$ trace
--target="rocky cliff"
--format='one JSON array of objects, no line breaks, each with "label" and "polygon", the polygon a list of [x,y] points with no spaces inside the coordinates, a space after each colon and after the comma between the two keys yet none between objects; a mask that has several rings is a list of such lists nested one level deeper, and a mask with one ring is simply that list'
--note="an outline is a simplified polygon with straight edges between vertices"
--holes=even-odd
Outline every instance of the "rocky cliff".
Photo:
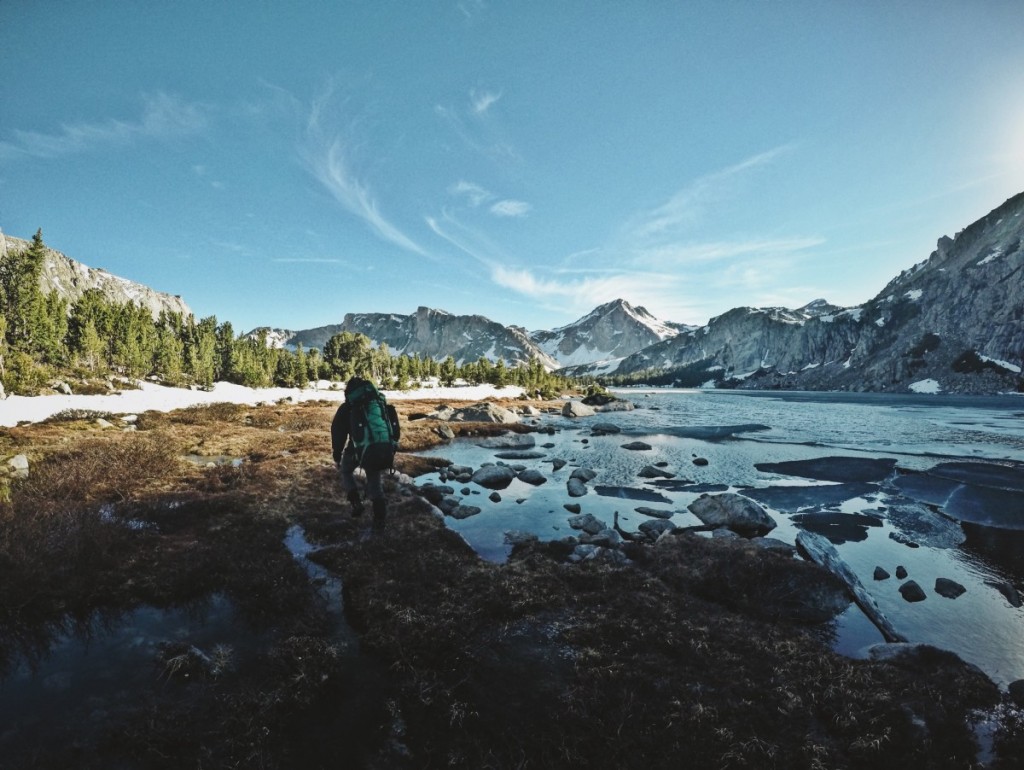
[{"label": "rocky cliff", "polygon": [[286,344],[293,346],[300,343],[306,348],[315,347],[322,349],[327,340],[335,334],[345,331],[364,334],[375,344],[385,343],[394,354],[418,355],[440,360],[450,355],[460,364],[475,361],[482,357],[495,361],[500,357],[509,365],[526,364],[536,357],[549,369],[557,368],[558,363],[533,343],[523,328],[515,326],[505,326],[479,315],[461,316],[421,306],[414,314],[406,315],[374,313],[346,314],[342,323],[293,333],[286,338]]},{"label": "rocky cliff", "polygon": [[[125,304],[130,301],[148,309],[155,319],[164,310],[188,316],[193,313],[180,296],[155,291],[149,287],[109,273],[103,270],[89,267],[68,257],[60,252],[47,248],[40,284],[44,293],[55,291],[68,301],[69,307],[89,289],[98,289],[109,301],[119,304]],[[30,248],[31,242],[9,236],[0,232],[0,259],[6,258],[7,254],[19,252]]]},{"label": "rocky cliff", "polygon": [[894,278],[876,297],[859,307],[842,310],[817,302],[798,310],[737,308],[711,320],[706,326],[654,345],[622,361],[615,374],[648,373],[662,381],[691,386],[710,379],[731,387],[892,391],[936,389],[948,392],[982,393],[1021,389],[1021,368],[1024,360],[1024,201],[1022,192],[952,238],[943,236],[929,258]]}]

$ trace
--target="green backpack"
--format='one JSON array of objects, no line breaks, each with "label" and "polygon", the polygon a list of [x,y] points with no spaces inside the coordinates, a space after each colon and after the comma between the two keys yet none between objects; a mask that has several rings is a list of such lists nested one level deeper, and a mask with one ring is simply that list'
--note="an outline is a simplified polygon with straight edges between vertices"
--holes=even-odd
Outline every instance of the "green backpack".
[{"label": "green backpack", "polygon": [[352,378],[346,389],[346,400],[351,406],[350,435],[362,465],[372,456],[374,465],[382,467],[391,467],[400,436],[400,431],[397,413],[393,406],[387,404],[385,397],[380,393],[372,382],[358,378]]}]

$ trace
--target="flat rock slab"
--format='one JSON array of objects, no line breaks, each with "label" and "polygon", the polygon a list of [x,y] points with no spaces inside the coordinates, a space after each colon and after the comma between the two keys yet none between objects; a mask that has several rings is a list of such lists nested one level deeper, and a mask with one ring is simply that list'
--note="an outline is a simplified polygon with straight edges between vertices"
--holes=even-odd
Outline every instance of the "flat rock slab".
[{"label": "flat rock slab", "polygon": [[849,514],[834,512],[819,512],[793,515],[790,519],[804,530],[815,532],[826,537],[831,543],[838,545],[848,542],[860,542],[867,539],[869,528],[883,526],[883,520],[876,516],[861,514]]},{"label": "flat rock slab", "polygon": [[906,541],[930,547],[943,549],[954,548],[964,543],[967,538],[962,526],[957,522],[935,512],[926,505],[910,500],[894,500],[890,499],[886,517],[897,531],[898,535]]},{"label": "flat rock slab", "polygon": [[474,442],[476,446],[484,448],[495,449],[514,449],[523,450],[533,448],[536,444],[535,437],[531,434],[508,433],[503,435],[484,438],[479,439]]},{"label": "flat rock slab", "polygon": [[940,506],[945,514],[957,520],[1000,529],[1024,530],[1024,470],[1020,464],[1002,465],[987,463],[957,463],[940,464],[923,473],[906,473],[895,480],[894,484],[907,496],[924,503]]},{"label": "flat rock slab", "polygon": [[685,438],[694,438],[709,441],[728,439],[737,434],[770,430],[770,426],[759,424],[742,424],[740,425],[712,426],[684,426],[661,429],[659,433]]},{"label": "flat rock slab", "polygon": [[499,459],[516,460],[540,459],[545,457],[546,453],[538,451],[522,450],[497,451],[494,456]]},{"label": "flat rock slab", "polygon": [[656,509],[644,506],[633,509],[638,513],[648,516],[661,519],[669,519],[674,515],[674,511],[661,509]]},{"label": "flat rock slab", "polygon": [[772,463],[756,463],[755,468],[760,471],[825,481],[844,482],[881,482],[892,474],[897,462],[895,459],[884,458],[878,459],[855,457],[834,456],[813,459]]},{"label": "flat rock slab", "polygon": [[671,499],[654,491],[645,489],[616,486],[599,485],[594,488],[597,494],[606,497],[615,497],[623,499],[639,500],[648,502],[671,503]]},{"label": "flat rock slab", "polygon": [[815,486],[776,486],[764,488],[754,488],[748,487],[741,490],[743,494],[779,511],[794,511],[804,508],[822,505],[836,505],[845,501],[877,492],[879,488],[876,485],[864,482],[834,484]]},{"label": "flat rock slab", "polygon": [[633,451],[645,451],[653,449],[652,445],[641,441],[634,441],[621,445],[621,448]]}]

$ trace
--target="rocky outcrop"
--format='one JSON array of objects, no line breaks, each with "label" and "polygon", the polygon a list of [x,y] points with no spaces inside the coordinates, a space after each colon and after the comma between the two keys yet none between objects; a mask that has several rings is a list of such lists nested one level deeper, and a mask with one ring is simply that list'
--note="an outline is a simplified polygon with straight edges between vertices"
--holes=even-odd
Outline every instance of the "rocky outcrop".
[{"label": "rocky outcrop", "polygon": [[930,258],[899,274],[875,297],[859,307],[840,309],[818,300],[795,311],[779,308],[736,308],[711,320],[707,325],[655,344],[623,360],[612,373],[623,375],[655,369],[664,373],[649,380],[688,387],[711,383],[721,386],[756,389],[908,391],[924,387],[949,392],[982,393],[1020,389],[1024,348],[1024,192],[1011,199],[952,238],[942,236]]},{"label": "rocky outcrop", "polygon": [[306,348],[322,349],[331,336],[343,332],[365,334],[375,345],[386,344],[393,354],[415,355],[441,360],[451,355],[459,365],[485,358],[493,362],[501,358],[510,366],[526,364],[537,358],[548,369],[558,368],[558,363],[536,346],[521,327],[512,326],[506,327],[481,315],[461,316],[426,307],[420,307],[411,315],[375,313],[346,313],[342,323],[296,332],[285,338],[285,345],[294,346],[300,343]]},{"label": "rocky outcrop", "polygon": [[[192,315],[192,311],[180,296],[160,292],[142,284],[117,276],[98,268],[92,268],[48,247],[40,279],[40,288],[46,294],[53,291],[68,302],[69,309],[87,290],[94,289],[99,290],[107,300],[115,304],[126,304],[130,301],[149,310],[155,320],[162,311],[181,314],[184,318]],[[0,260],[9,254],[27,250],[32,244],[28,241],[7,236],[0,232]]]}]

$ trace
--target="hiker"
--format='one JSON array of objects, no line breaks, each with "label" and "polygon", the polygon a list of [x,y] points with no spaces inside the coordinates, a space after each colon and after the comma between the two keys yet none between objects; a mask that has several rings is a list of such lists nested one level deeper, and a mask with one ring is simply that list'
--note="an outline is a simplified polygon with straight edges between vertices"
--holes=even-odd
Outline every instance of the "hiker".
[{"label": "hiker", "polygon": [[352,507],[352,516],[360,516],[363,510],[363,504],[354,475],[355,469],[361,465],[366,475],[366,496],[372,503],[374,526],[379,527],[383,525],[386,515],[386,504],[382,483],[382,471],[393,468],[393,461],[399,438],[399,425],[396,411],[370,381],[354,376],[346,384],[345,401],[338,409],[331,423],[332,454],[335,464],[339,467],[341,484]]}]

